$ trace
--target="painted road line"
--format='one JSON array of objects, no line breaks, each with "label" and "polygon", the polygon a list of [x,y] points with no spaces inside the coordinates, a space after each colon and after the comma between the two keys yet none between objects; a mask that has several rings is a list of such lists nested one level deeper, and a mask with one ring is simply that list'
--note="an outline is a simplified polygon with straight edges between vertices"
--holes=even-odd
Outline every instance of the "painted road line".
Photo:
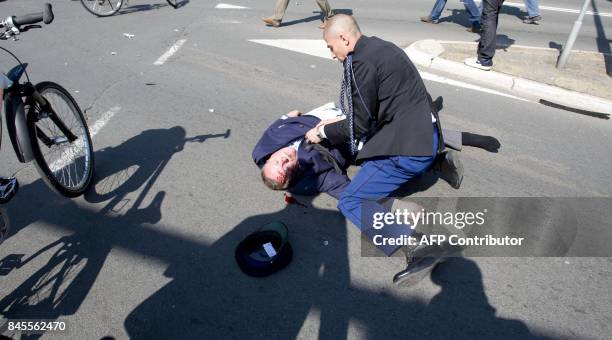
[{"label": "painted road line", "polygon": [[159,66],[163,65],[171,56],[177,52],[186,41],[186,39],[181,39],[176,42],[172,47],[157,59],[154,63],[154,65]]},{"label": "painted road line", "polygon": [[112,108],[102,115],[102,117],[97,120],[90,128],[90,134],[92,138],[101,130],[116,113],[120,111],[120,107],[117,106]]},{"label": "painted road line", "polygon": [[[250,41],[256,43],[292,51],[331,60],[332,58],[324,40],[304,39],[255,39]],[[501,96],[524,101],[530,101],[525,99],[502,92],[479,86],[451,79],[427,72],[419,71],[423,79],[449,85]]]},{"label": "painted road line", "polygon": [[220,3],[215,6],[216,9],[248,9],[250,8],[246,7],[235,5],[228,4],[222,3]]},{"label": "painted road line", "polygon": [[[113,107],[102,115],[89,129],[91,139],[93,139],[115,114],[121,110],[121,108],[117,106]],[[69,152],[64,154],[58,159],[53,162],[49,167],[50,170],[54,172],[59,170],[66,166],[72,159],[75,154],[72,147]],[[79,139],[75,144],[75,148],[79,149],[83,147],[82,139]]]},{"label": "painted road line", "polygon": [[[544,6],[540,5],[539,8],[541,10],[547,10],[561,12],[577,14],[579,14],[581,10],[575,9],[560,8],[558,7]],[[596,12],[590,11],[586,11],[585,14],[590,15],[595,15],[603,17],[612,17],[612,13]],[[522,3],[504,2],[503,6],[507,6],[521,8],[525,8],[525,5]]]},{"label": "painted road line", "polygon": [[532,102],[532,101],[512,95],[502,92],[479,86],[455,80],[441,76],[432,73],[424,72],[419,70],[422,79],[436,82],[441,83],[452,86],[460,87],[468,89],[482,92],[496,95],[509,98],[527,102]]}]

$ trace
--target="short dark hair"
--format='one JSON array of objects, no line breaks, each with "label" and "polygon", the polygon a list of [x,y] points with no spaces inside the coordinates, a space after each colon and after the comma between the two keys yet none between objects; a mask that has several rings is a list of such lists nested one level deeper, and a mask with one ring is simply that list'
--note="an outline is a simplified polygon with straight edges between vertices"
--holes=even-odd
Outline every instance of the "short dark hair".
[{"label": "short dark hair", "polygon": [[262,167],[261,173],[261,177],[264,184],[269,188],[273,190],[284,190],[288,188],[289,186],[289,182],[291,181],[287,180],[286,182],[282,183],[274,179],[269,178],[265,176],[264,170]]}]

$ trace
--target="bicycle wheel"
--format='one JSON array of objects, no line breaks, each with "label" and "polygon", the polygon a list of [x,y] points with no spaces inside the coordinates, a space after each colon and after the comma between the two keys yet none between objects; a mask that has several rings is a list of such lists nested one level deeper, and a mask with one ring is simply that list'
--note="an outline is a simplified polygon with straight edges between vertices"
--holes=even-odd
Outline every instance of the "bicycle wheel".
[{"label": "bicycle wheel", "polygon": [[118,12],[122,5],[124,0],[81,0],[82,5],[84,6],[86,10],[95,15],[101,17],[111,16]]},{"label": "bicycle wheel", "polygon": [[28,110],[28,129],[36,167],[43,180],[54,190],[65,197],[77,197],[87,190],[92,183],[94,163],[92,143],[87,124],[77,103],[64,88],[54,82],[43,82],[36,85],[36,89],[49,103],[56,115],[77,139],[71,142],[67,139],[58,126],[47,112],[43,112],[37,104],[30,104]]},{"label": "bicycle wheel", "polygon": [[172,7],[176,9],[177,8],[178,8],[180,1],[181,0],[166,0],[168,4],[172,6]]}]

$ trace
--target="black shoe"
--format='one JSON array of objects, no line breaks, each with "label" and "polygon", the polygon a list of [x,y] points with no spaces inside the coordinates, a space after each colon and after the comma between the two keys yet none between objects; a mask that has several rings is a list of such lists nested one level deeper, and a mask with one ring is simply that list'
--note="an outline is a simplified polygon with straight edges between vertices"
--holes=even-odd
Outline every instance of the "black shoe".
[{"label": "black shoe", "polygon": [[410,264],[403,270],[395,274],[393,278],[393,283],[397,285],[406,286],[411,286],[416,284],[425,278],[435,267],[442,259],[439,257],[424,257],[420,258],[415,258],[415,261]]},{"label": "black shoe", "polygon": [[4,209],[0,208],[0,244],[3,242],[8,234],[10,223],[8,217],[8,215]]},{"label": "black shoe", "polygon": [[440,112],[443,108],[443,97],[439,96],[432,102],[432,105],[437,112]]},{"label": "black shoe", "polygon": [[460,159],[458,152],[451,150],[449,150],[442,155],[443,159],[442,158],[440,170],[442,174],[442,178],[446,180],[453,188],[458,189],[460,188],[463,178],[464,170],[463,165]]},{"label": "black shoe", "polygon": [[473,25],[466,29],[466,30],[471,33],[475,33],[477,34],[481,33],[481,26],[479,25]]},{"label": "black shoe", "polygon": [[17,191],[19,186],[18,182],[16,178],[0,178],[0,204],[6,203],[12,199],[15,195]]},{"label": "black shoe", "polygon": [[528,24],[534,24],[538,25],[542,19],[543,18],[539,15],[531,17],[528,16],[523,18],[523,23]]},{"label": "black shoe", "polygon": [[422,236],[422,234],[416,234],[411,236],[417,240],[417,245],[405,245],[401,246],[400,250],[404,253],[406,259],[406,263],[408,266],[419,261],[421,259],[425,257],[431,256],[435,256],[439,255],[442,251],[437,245],[425,245],[418,243]]}]

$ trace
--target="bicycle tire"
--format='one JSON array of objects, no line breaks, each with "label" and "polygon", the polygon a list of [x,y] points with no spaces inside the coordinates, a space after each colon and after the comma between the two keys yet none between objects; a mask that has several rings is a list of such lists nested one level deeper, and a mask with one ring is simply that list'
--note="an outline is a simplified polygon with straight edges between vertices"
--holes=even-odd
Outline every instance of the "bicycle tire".
[{"label": "bicycle tire", "polygon": [[[92,141],[86,121],[78,105],[68,91],[58,84],[51,82],[41,82],[35,86],[37,91],[50,103],[57,116],[78,139],[72,142],[59,142],[48,147],[37,135],[37,128],[44,132],[49,138],[60,138],[64,136],[56,125],[47,117],[37,119],[41,109],[35,104],[28,104],[28,130],[36,167],[41,177],[50,188],[62,195],[68,197],[76,197],[84,193],[93,183],[94,158]],[[74,179],[72,175],[72,167],[74,171]],[[58,155],[57,159],[52,155]]]},{"label": "bicycle tire", "polygon": [[179,7],[180,1],[181,0],[166,0],[169,5],[176,9],[177,8]]},{"label": "bicycle tire", "polygon": [[99,17],[106,17],[111,16],[117,13],[121,8],[123,4],[124,0],[80,0],[81,3],[86,10],[91,13]]}]

